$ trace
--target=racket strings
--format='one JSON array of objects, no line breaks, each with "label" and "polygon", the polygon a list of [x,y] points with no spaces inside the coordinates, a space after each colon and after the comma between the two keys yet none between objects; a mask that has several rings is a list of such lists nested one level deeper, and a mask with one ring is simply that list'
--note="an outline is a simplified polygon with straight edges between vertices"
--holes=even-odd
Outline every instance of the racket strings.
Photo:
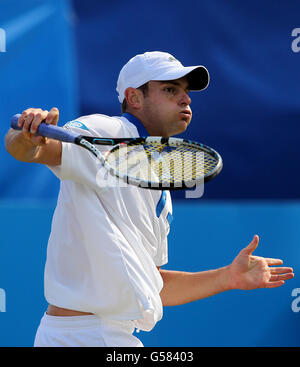
[{"label": "racket strings", "polygon": [[209,174],[215,169],[218,160],[205,151],[193,146],[186,145],[172,146],[165,144],[150,144],[142,145],[138,143],[132,143],[119,145],[117,149],[112,149],[107,159],[109,164],[122,175],[137,177],[146,181],[156,182],[160,183],[164,182],[168,182],[173,185],[184,182],[198,180]]}]

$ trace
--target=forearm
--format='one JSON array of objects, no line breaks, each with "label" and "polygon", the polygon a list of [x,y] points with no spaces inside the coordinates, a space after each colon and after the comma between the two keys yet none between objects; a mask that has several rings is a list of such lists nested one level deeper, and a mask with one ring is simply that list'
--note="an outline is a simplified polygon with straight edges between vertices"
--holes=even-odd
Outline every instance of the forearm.
[{"label": "forearm", "polygon": [[34,162],[37,156],[40,147],[34,145],[28,140],[24,138],[22,132],[10,129],[5,137],[5,145],[6,149],[12,156],[18,160],[26,162]]},{"label": "forearm", "polygon": [[224,267],[218,269],[194,273],[186,272],[164,270],[160,269],[160,272],[163,279],[164,285],[160,295],[164,306],[173,306],[188,303],[220,293],[230,289],[230,282],[228,270],[228,267]]},{"label": "forearm", "polygon": [[5,138],[5,146],[7,150],[12,156],[18,160],[25,162],[30,162],[45,164],[52,166],[59,165],[61,164],[62,146],[62,142],[51,139],[46,139],[42,137],[34,137],[39,140],[39,145],[32,143],[32,141],[25,138],[22,132],[10,129]]}]

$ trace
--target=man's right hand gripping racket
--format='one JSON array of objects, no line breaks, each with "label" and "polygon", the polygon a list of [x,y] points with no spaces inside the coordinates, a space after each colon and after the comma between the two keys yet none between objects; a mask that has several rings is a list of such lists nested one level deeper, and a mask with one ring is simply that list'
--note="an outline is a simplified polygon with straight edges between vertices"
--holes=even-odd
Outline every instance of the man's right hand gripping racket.
[{"label": "man's right hand gripping racket", "polygon": [[[218,175],[222,169],[222,158],[215,150],[203,144],[188,140],[177,138],[153,137],[155,136],[131,138],[105,138],[86,136],[76,134],[61,127],[50,125],[43,122],[39,125],[36,135],[47,137],[64,142],[76,144],[88,150],[100,161],[101,165],[113,175],[125,182],[142,188],[158,190],[176,190],[193,188],[198,184],[202,184],[212,179]],[[22,115],[18,114],[13,116],[11,123],[11,128],[18,130],[22,130],[18,126],[18,119]],[[97,149],[96,145],[113,146],[104,155]]]}]

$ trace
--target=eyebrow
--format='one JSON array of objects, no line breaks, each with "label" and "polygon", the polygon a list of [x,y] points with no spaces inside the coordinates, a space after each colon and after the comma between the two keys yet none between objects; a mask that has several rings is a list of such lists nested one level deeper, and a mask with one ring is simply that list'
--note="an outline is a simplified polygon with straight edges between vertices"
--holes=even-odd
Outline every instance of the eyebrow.
[{"label": "eyebrow", "polygon": [[174,81],[176,80],[172,80],[170,81],[160,81],[160,83],[165,84],[171,84],[177,86],[182,87],[186,90],[185,91],[189,92],[191,90],[188,88],[188,83],[186,88],[183,87],[181,83]]}]

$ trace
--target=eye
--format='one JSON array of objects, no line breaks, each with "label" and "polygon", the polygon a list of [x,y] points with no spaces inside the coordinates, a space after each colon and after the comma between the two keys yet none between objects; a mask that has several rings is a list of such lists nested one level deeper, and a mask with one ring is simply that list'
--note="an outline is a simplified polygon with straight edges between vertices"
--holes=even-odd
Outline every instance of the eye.
[{"label": "eye", "polygon": [[174,94],[176,92],[175,88],[170,86],[171,87],[165,87],[164,90],[168,93]]}]

